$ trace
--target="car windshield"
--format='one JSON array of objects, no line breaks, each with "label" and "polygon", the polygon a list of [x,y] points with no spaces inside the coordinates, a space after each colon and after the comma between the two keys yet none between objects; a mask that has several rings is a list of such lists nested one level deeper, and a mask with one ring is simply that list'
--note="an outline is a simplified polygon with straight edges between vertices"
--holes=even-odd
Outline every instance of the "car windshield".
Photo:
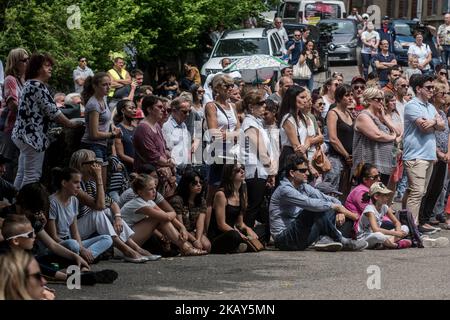
[{"label": "car windshield", "polygon": [[396,35],[403,36],[413,36],[414,29],[413,26],[405,23],[401,24],[394,24],[394,28],[396,33]]},{"label": "car windshield", "polygon": [[220,40],[216,49],[212,57],[242,56],[247,56],[255,54],[263,54],[270,55],[269,48],[267,38],[248,38],[244,39],[230,39]]},{"label": "car windshield", "polygon": [[355,34],[355,27],[353,23],[349,21],[335,21],[337,22],[322,23],[320,26],[321,29],[329,29],[332,33],[333,34]]}]

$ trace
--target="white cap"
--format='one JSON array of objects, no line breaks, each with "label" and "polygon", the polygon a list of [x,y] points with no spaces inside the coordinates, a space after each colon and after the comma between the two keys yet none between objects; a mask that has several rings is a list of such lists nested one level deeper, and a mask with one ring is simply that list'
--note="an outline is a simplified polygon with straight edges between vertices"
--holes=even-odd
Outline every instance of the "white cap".
[{"label": "white cap", "polygon": [[363,14],[362,15],[363,20],[365,18],[369,18],[369,15],[367,13],[365,13]]}]

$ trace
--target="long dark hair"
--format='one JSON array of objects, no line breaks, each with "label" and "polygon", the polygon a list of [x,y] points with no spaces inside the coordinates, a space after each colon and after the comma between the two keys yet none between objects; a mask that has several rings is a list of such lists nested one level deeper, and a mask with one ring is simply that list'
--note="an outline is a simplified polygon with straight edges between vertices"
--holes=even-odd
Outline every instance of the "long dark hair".
[{"label": "long dark hair", "polygon": [[[224,192],[227,199],[233,195],[234,191],[234,179],[236,172],[237,164],[226,164],[223,168],[222,174],[222,178],[219,190]],[[239,196],[241,212],[245,213],[247,206],[247,195],[246,184],[242,182],[239,192]]]},{"label": "long dark hair", "polygon": [[47,190],[43,185],[38,182],[34,182],[26,185],[21,188],[18,193],[16,199],[16,204],[20,206],[22,209],[29,210],[31,214],[41,211],[48,213],[49,207],[49,194]]},{"label": "long dark hair", "polygon": [[81,174],[81,172],[77,169],[68,167],[64,168],[62,168],[56,167],[52,169],[52,183],[55,190],[61,190],[62,186],[62,181],[70,181],[72,177],[72,175],[77,174]]},{"label": "long dark hair", "polygon": [[306,119],[302,113],[297,111],[297,105],[296,100],[298,95],[306,91],[306,88],[296,85],[292,85],[286,92],[283,98],[280,109],[278,119],[278,127],[281,128],[281,123],[284,116],[288,113],[293,117],[298,125],[297,117],[298,115],[307,126]]},{"label": "long dark hair", "polygon": [[370,171],[375,168],[376,169],[378,168],[374,165],[369,163],[362,163],[362,162],[358,164],[355,170],[354,177],[355,177],[358,184],[362,184],[364,179],[369,177],[370,175]]},{"label": "long dark hair", "polygon": [[[177,187],[177,194],[183,199],[183,203],[186,205],[188,204],[190,195],[190,187],[195,180],[196,176],[197,177],[202,181],[203,180],[201,176],[197,171],[193,170],[187,170],[183,175]],[[195,199],[194,200],[194,205],[197,207],[201,206],[202,200],[202,195],[204,191],[204,188],[202,188],[202,192],[196,195]]]},{"label": "long dark hair", "polygon": [[95,91],[94,86],[99,86],[101,81],[104,77],[109,77],[109,75],[105,72],[97,72],[93,77],[89,76],[85,81],[82,93],[81,95],[83,100],[84,104],[86,104],[90,98],[94,95]]}]

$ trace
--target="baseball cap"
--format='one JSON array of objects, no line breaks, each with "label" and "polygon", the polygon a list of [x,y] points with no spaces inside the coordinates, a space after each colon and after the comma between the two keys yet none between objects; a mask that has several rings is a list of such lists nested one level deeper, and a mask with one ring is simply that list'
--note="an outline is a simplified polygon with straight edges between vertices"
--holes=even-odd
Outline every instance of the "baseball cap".
[{"label": "baseball cap", "polygon": [[369,192],[369,196],[372,196],[378,193],[385,194],[389,194],[393,192],[394,191],[389,190],[382,182],[375,182],[370,188]]},{"label": "baseball cap", "polygon": [[145,118],[144,114],[141,108],[140,110],[139,107],[136,111],[136,113],[134,117],[132,118],[135,119],[141,119]]},{"label": "baseball cap", "polygon": [[314,187],[323,193],[327,195],[331,194],[342,195],[342,193],[338,191],[335,187],[330,184],[332,183],[326,182],[320,182]]},{"label": "baseball cap", "polygon": [[12,160],[3,156],[4,155],[0,155],[0,164],[4,164],[12,162]]},{"label": "baseball cap", "polygon": [[390,20],[390,17],[388,16],[384,16],[382,20]]},{"label": "baseball cap", "polygon": [[352,78],[351,83],[352,85],[357,82],[364,82],[362,83],[366,84],[366,80],[362,77],[360,76],[356,76]]},{"label": "baseball cap", "polygon": [[362,15],[363,20],[365,18],[367,18],[368,20],[369,16],[367,13],[365,13],[363,14]]}]

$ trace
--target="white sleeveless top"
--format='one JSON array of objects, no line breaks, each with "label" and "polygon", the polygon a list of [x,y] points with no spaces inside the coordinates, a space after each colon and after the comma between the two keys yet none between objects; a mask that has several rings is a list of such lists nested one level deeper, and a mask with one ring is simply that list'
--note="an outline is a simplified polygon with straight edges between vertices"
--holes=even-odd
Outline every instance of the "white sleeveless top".
[{"label": "white sleeveless top", "polygon": [[283,118],[280,127],[280,132],[281,146],[288,146],[292,147],[292,145],[289,139],[283,126],[285,122],[285,121],[289,121],[297,130],[297,136],[299,139],[301,144],[304,144],[308,135],[308,131],[307,128],[301,120],[298,127],[297,123],[290,113],[287,113]]},{"label": "white sleeveless top", "polygon": [[229,104],[227,105],[231,108],[229,109],[230,110],[221,108],[223,109],[221,110],[225,111],[225,114],[218,108],[216,104],[215,104],[217,116],[217,119],[218,129],[224,129],[230,132],[235,130],[235,129],[237,125],[237,120],[233,107]]}]

